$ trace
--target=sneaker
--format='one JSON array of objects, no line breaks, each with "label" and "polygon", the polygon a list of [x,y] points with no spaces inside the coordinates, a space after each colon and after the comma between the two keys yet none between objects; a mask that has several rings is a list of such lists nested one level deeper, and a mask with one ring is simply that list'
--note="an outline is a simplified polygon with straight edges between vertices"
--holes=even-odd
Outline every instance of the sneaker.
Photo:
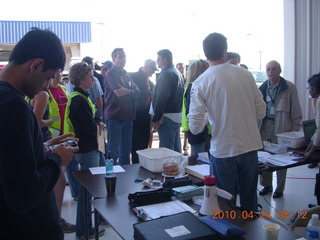
[{"label": "sneaker", "polygon": [[65,234],[66,233],[71,233],[76,231],[76,225],[69,223],[64,219],[62,218],[60,218],[60,224]]},{"label": "sneaker", "polygon": [[[98,236],[100,237],[104,235],[105,231],[105,229],[99,226]],[[89,238],[91,240],[95,239],[95,232],[93,228],[91,232],[93,233],[90,233]],[[78,238],[77,234],[75,240],[84,240],[84,237],[83,236],[79,237]]]}]

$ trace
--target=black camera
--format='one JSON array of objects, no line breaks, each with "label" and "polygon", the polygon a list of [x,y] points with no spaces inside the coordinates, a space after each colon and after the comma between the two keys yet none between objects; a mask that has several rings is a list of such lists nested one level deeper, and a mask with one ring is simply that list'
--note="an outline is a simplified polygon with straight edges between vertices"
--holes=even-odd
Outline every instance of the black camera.
[{"label": "black camera", "polygon": [[[66,143],[68,143],[69,146],[73,147],[77,147],[78,145],[77,141],[73,140],[75,139],[69,139],[71,140],[67,140]],[[51,151],[60,144],[56,144],[56,145],[49,146],[50,151]]]},{"label": "black camera", "polygon": [[66,141],[67,142],[69,146],[73,147],[77,147],[78,145],[77,141],[73,140],[75,139],[71,139]]}]

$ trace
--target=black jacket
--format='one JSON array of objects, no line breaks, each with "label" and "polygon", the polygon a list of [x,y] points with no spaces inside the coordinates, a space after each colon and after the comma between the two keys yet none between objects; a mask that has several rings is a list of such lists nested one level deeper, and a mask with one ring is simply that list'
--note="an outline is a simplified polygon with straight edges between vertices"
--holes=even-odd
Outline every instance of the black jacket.
[{"label": "black jacket", "polygon": [[[154,84],[148,79],[146,75],[143,71],[139,70],[138,72],[133,73],[130,75],[134,83],[136,84],[140,91],[140,96],[136,101],[136,119],[141,115],[149,115],[149,111],[151,100],[152,91],[154,87]],[[147,82],[149,85],[149,90],[147,84]]]},{"label": "black jacket", "polygon": [[154,122],[158,122],[164,113],[180,113],[182,110],[182,100],[184,88],[184,83],[183,78],[180,72],[171,64],[164,67],[158,77],[157,82],[154,89],[152,103],[153,108],[154,112],[154,116],[152,120]]},{"label": "black jacket", "polygon": [[59,216],[54,194],[53,189],[60,174],[60,158],[57,154],[52,153],[47,156],[44,155],[43,140],[41,129],[35,116],[29,105],[20,94],[9,84],[0,80],[0,190],[0,216],[1,220],[0,229],[0,233],[1,239],[30,239],[63,240],[63,232],[59,222]]},{"label": "black jacket", "polygon": [[[97,130],[100,117],[97,111],[95,116],[92,115],[92,110],[89,105],[86,99],[79,95],[72,98],[70,106],[70,119],[74,127],[75,133],[77,138],[79,138],[79,149],[78,153],[86,153],[98,149],[97,138]],[[74,90],[79,92],[88,97],[88,94],[79,87],[75,87]]]}]

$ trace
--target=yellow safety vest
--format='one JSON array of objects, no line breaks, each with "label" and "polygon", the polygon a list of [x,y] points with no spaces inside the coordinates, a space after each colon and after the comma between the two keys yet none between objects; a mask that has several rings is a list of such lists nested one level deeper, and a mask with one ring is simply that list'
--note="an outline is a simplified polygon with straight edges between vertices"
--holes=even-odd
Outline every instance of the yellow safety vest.
[{"label": "yellow safety vest", "polygon": [[[50,132],[51,138],[55,137],[54,134],[53,129],[52,131],[52,126],[47,126],[48,131]],[[49,109],[48,118],[46,119],[51,119],[52,114],[51,113],[51,108],[50,104],[48,105]],[[25,96],[24,98],[27,103],[30,104],[30,100],[31,100],[29,97]]]},{"label": "yellow safety vest", "polygon": [[28,103],[30,104],[30,98],[28,96],[24,96],[24,100]]},{"label": "yellow safety vest", "polygon": [[[51,115],[51,118],[58,119],[58,120],[53,121],[53,123],[51,127],[60,132],[61,120],[60,114],[59,112],[59,108],[57,103],[50,90],[49,88],[49,90],[50,98],[49,103]],[[68,99],[67,91],[65,87],[59,84],[58,87],[60,87],[64,93],[66,98]]]},{"label": "yellow safety vest", "polygon": [[70,107],[72,100],[75,96],[80,96],[84,98],[88,103],[88,104],[92,111],[93,117],[95,116],[96,109],[89,97],[87,97],[83,94],[77,91],[73,91],[69,96],[69,97],[66,108],[64,123],[64,134],[69,133],[74,133],[75,135],[75,137],[77,137],[75,132],[74,129],[73,123],[72,123],[69,114],[70,116]]},{"label": "yellow safety vest", "polygon": [[[182,112],[182,131],[185,132],[189,131],[190,129],[188,120],[186,114],[186,100],[185,95],[189,85],[193,83],[191,82],[189,82],[185,88],[183,95]],[[206,125],[208,129],[208,134],[211,134],[211,125],[209,124]]]},{"label": "yellow safety vest", "polygon": [[189,125],[188,120],[186,114],[186,100],[185,95],[189,85],[193,83],[189,82],[186,86],[183,93],[183,97],[182,110],[182,130],[183,132],[187,132],[189,129]]}]

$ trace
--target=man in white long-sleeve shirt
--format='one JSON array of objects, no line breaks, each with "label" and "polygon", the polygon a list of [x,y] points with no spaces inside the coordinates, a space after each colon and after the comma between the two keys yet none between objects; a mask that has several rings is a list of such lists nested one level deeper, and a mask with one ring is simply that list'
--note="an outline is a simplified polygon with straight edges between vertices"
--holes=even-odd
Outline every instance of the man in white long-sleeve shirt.
[{"label": "man in white long-sleeve shirt", "polygon": [[193,84],[190,108],[188,116],[190,129],[193,134],[197,134],[203,131],[203,120],[207,111],[209,122],[212,128],[212,136],[210,148],[210,173],[216,175],[218,187],[234,195],[236,184],[239,190],[241,207],[249,211],[257,211],[257,197],[258,163],[257,150],[262,148],[261,140],[257,122],[257,119],[261,119],[265,116],[266,108],[261,92],[259,91],[251,74],[245,69],[226,63],[227,45],[227,39],[221,34],[217,33],[213,33],[204,38],[203,45],[204,52],[209,62],[210,66]]}]

